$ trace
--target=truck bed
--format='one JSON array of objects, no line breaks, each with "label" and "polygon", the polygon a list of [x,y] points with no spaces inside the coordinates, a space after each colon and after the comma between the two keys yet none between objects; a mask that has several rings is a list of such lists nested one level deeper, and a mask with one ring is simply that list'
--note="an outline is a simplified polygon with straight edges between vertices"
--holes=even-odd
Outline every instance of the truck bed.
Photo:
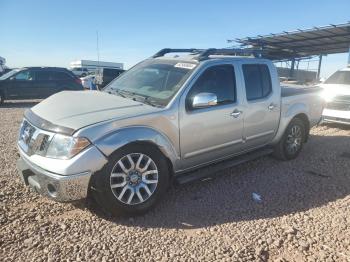
[{"label": "truck bed", "polygon": [[311,86],[313,87],[307,87],[301,86],[303,87],[287,86],[281,86],[281,96],[284,97],[299,95],[312,93],[316,93],[321,91],[322,89],[319,87]]}]

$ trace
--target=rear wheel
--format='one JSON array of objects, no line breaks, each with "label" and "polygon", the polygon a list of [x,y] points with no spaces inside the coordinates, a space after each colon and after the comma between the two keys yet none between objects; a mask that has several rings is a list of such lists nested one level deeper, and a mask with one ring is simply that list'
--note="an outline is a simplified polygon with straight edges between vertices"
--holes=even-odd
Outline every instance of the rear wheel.
[{"label": "rear wheel", "polygon": [[1,91],[0,94],[0,104],[1,106],[4,102],[5,98],[3,93]]},{"label": "rear wheel", "polygon": [[282,138],[279,142],[275,147],[274,156],[282,160],[288,160],[295,159],[299,154],[302,148],[305,141],[306,135],[306,130],[304,122],[298,118],[294,118],[290,123],[286,129],[284,134]]},{"label": "rear wheel", "polygon": [[94,187],[97,189],[93,191],[96,200],[106,211],[114,215],[127,214],[135,215],[144,213],[151,209],[165,192],[169,184],[169,173],[167,163],[165,157],[155,148],[147,146],[134,144],[126,147],[112,154],[108,163],[102,171],[94,177]]}]

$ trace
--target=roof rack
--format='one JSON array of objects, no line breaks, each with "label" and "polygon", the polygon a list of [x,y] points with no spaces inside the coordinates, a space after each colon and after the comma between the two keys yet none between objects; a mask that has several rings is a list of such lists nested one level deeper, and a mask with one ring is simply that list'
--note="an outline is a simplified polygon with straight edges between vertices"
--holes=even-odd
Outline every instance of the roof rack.
[{"label": "roof rack", "polygon": [[198,56],[193,58],[194,59],[199,61],[208,60],[210,55],[217,55],[238,56],[253,56],[257,58],[261,58],[262,56],[262,50],[258,49],[240,48],[235,48],[217,49],[213,48],[205,49],[197,49],[193,48],[187,49],[176,49],[166,48],[161,50],[151,57],[155,58],[163,56],[166,54],[171,53],[187,53],[198,54]]},{"label": "roof rack", "polygon": [[198,53],[204,50],[194,49],[196,48],[182,49],[175,49],[169,48],[165,48],[163,49],[162,49],[154,55],[152,57],[154,58],[163,56],[168,53]]}]

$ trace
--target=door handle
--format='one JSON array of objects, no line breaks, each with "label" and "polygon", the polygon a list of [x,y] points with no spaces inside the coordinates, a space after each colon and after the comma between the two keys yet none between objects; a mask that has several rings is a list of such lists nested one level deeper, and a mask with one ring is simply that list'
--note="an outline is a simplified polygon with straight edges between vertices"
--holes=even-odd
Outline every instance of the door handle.
[{"label": "door handle", "polygon": [[238,118],[243,112],[236,109],[229,115],[235,118]]},{"label": "door handle", "polygon": [[272,103],[268,106],[268,110],[272,111],[276,106],[276,105]]}]

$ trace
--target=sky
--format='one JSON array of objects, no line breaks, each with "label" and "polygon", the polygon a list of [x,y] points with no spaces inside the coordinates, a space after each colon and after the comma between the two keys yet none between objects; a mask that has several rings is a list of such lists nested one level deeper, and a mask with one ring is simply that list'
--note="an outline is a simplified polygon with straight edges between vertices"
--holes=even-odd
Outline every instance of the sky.
[{"label": "sky", "polygon": [[[97,50],[96,31],[99,36],[99,52],[101,61],[122,62],[127,68],[148,57],[165,47],[182,48],[217,48],[230,47],[226,40],[236,38],[288,31],[332,24],[343,23],[350,21],[350,0],[313,0],[305,1],[295,0],[285,1],[271,0],[229,1],[222,0],[210,1],[180,0],[168,1],[154,0],[140,1],[134,0],[120,1],[76,0],[72,1],[64,0],[51,1],[39,0],[0,0],[0,56],[6,57],[8,67],[37,66],[56,66],[69,67],[69,62],[82,59],[97,60]],[[321,74],[325,78],[338,69],[346,66],[349,54],[338,54],[325,57]],[[309,64],[309,69],[317,68],[316,62]],[[306,62],[303,67],[308,68]]]}]

